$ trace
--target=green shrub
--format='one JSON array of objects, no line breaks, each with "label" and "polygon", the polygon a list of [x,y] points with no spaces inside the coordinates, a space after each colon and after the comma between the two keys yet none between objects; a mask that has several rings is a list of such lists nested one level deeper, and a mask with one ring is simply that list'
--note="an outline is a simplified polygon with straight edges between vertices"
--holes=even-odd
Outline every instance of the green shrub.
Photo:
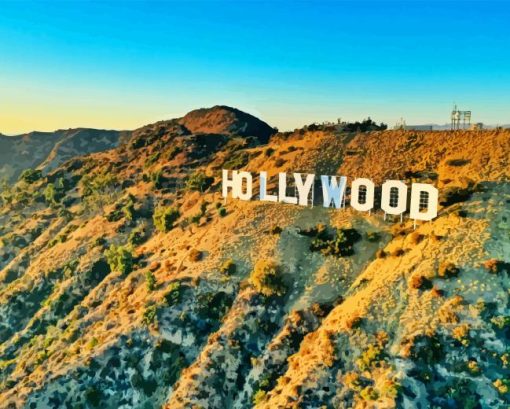
[{"label": "green shrub", "polygon": [[162,232],[167,232],[171,230],[174,226],[175,221],[179,218],[180,214],[179,210],[174,207],[158,207],[154,212],[153,218],[154,224],[157,229]]},{"label": "green shrub", "polygon": [[217,292],[205,292],[198,295],[196,299],[197,312],[200,317],[204,319],[208,319],[216,321],[226,314],[231,305],[233,300],[232,296],[222,291]]},{"label": "green shrub", "polygon": [[132,246],[136,246],[142,244],[147,238],[147,233],[144,225],[135,228],[131,231],[129,237],[128,236],[128,241]]},{"label": "green shrub", "polygon": [[319,229],[318,227],[316,237],[312,240],[310,248],[311,251],[318,251],[327,256],[335,256],[340,257],[354,255],[354,250],[353,246],[355,242],[359,241],[361,237],[359,233],[354,229],[345,229],[335,230],[333,234],[329,234],[326,229]]},{"label": "green shrub", "polygon": [[118,246],[112,245],[105,253],[106,258],[112,272],[113,271],[119,272],[125,275],[131,273],[133,266],[133,256],[129,248],[125,246]]},{"label": "green shrub", "polygon": [[225,217],[227,214],[227,209],[224,207],[222,206],[218,208],[218,213],[220,217]]},{"label": "green shrub", "polygon": [[64,182],[62,178],[58,178],[55,184],[49,182],[43,193],[44,197],[46,201],[50,206],[54,206],[58,204],[61,200],[65,193]]},{"label": "green shrub", "polygon": [[92,337],[87,344],[87,349],[91,350],[95,348],[98,344],[99,342],[97,338],[93,337]]},{"label": "green shrub", "polygon": [[177,305],[181,301],[183,293],[184,287],[178,281],[174,281],[176,282],[172,282],[168,287],[168,290],[166,294],[165,293],[165,298],[168,305],[171,306]]},{"label": "green shrub", "polygon": [[189,190],[201,191],[202,192],[206,190],[210,186],[214,180],[212,177],[208,177],[203,172],[197,172],[190,176],[186,183],[186,189]]},{"label": "green shrub", "polygon": [[151,306],[146,306],[143,316],[143,323],[147,326],[149,326],[156,323],[157,321],[157,306],[155,305],[149,305]]},{"label": "green shrub", "polygon": [[151,271],[147,271],[145,276],[146,286],[146,287],[149,292],[153,291],[156,287],[157,282],[155,277],[153,273]]},{"label": "green shrub", "polygon": [[364,371],[369,369],[376,364],[382,360],[383,356],[383,349],[379,345],[371,344],[368,347],[360,356],[356,361],[356,363],[360,370]]},{"label": "green shrub", "polygon": [[253,396],[252,401],[254,405],[257,405],[263,402],[266,397],[267,392],[263,390],[260,389],[256,391]]},{"label": "green shrub", "polygon": [[30,184],[34,183],[42,178],[42,174],[41,170],[33,169],[25,169],[21,174],[19,180],[23,181],[29,184]]},{"label": "green shrub", "polygon": [[284,295],[287,289],[284,283],[280,268],[273,261],[263,260],[259,260],[256,264],[251,274],[250,279],[252,284],[258,292],[266,296],[280,296]]},{"label": "green shrub", "polygon": [[510,316],[496,316],[492,318],[491,319],[491,323],[498,329],[502,330],[510,326]]},{"label": "green shrub", "polygon": [[228,275],[234,274],[236,271],[236,266],[233,260],[231,259],[226,259],[221,265],[219,269],[221,273]]},{"label": "green shrub", "polygon": [[360,396],[363,400],[368,401],[373,401],[378,399],[379,395],[376,389],[375,389],[371,386],[367,386],[360,392]]},{"label": "green shrub", "polygon": [[161,169],[154,172],[150,173],[149,179],[152,183],[153,185],[156,189],[160,189],[163,187],[163,183],[164,179],[162,174],[163,174],[162,170]]}]

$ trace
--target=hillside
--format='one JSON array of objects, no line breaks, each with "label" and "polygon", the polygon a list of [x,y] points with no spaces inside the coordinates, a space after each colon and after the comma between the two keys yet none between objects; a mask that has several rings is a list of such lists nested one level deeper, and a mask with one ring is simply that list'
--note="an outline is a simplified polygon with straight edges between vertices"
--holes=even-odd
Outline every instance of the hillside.
[{"label": "hillside", "polygon": [[[271,134],[268,124],[231,108],[215,107],[140,128],[116,148],[73,158],[40,177],[26,178],[4,191],[0,218],[0,400],[7,408],[160,408],[506,408],[510,403],[510,280],[510,130],[470,131],[339,133],[332,129]],[[384,216],[379,210],[370,214],[341,210],[221,199],[221,169],[267,170],[269,174],[296,172],[367,177],[379,183],[388,178],[437,184],[441,195],[439,217],[423,224]]]},{"label": "hillside", "polygon": [[74,157],[102,151],[116,147],[121,141],[129,136],[129,132],[124,132],[78,128],[79,129],[60,130],[53,132],[32,132],[27,134],[14,136],[7,136],[0,134],[0,180],[15,181],[26,168],[37,168],[45,173],[55,169],[66,161]]}]

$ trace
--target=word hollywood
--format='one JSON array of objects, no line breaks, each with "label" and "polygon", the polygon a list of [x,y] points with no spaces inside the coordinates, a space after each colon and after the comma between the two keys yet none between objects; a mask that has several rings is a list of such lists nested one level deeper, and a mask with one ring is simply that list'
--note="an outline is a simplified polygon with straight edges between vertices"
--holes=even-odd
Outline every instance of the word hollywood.
[{"label": "word hollywood", "polygon": [[[380,201],[380,208],[387,214],[401,216],[407,211],[409,202],[409,215],[411,219],[427,221],[435,218],[437,214],[438,190],[430,184],[412,183],[410,194],[409,196],[407,184],[397,180],[388,180],[381,186]],[[278,202],[304,206],[314,206],[314,187],[316,178],[314,174],[293,173],[293,179],[288,182],[288,175],[284,173],[278,173],[278,191],[276,195],[267,192],[268,180],[267,172],[261,171],[259,175],[259,201]],[[229,190],[231,190],[231,197],[247,201],[251,200],[253,196],[253,177],[251,173],[246,171],[234,171],[222,170],[222,194],[224,198],[228,197]],[[327,208],[333,206],[338,209],[345,207],[346,198],[347,176],[338,176],[320,175],[322,190],[323,206]],[[356,178],[351,182],[350,191],[350,206],[359,211],[369,212],[375,207],[376,189],[374,184],[371,180],[364,178]],[[289,186],[294,187],[294,195],[288,195]]]}]

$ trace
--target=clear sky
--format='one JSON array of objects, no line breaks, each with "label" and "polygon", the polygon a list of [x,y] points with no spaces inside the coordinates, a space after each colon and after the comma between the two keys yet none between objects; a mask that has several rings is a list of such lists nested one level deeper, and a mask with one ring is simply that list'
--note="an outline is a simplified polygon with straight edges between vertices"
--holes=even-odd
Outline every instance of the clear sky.
[{"label": "clear sky", "polygon": [[510,123],[510,1],[399,1],[350,2],[342,1],[160,1],[156,2],[22,1],[7,2],[0,0],[0,132],[7,134],[83,126],[103,128],[130,129],[159,120],[180,116],[194,108],[223,104],[234,106],[258,116],[285,131],[316,121],[342,119],[355,120],[367,117],[393,125],[401,116],[409,123],[447,123],[453,103],[473,111],[473,120],[488,123]]}]

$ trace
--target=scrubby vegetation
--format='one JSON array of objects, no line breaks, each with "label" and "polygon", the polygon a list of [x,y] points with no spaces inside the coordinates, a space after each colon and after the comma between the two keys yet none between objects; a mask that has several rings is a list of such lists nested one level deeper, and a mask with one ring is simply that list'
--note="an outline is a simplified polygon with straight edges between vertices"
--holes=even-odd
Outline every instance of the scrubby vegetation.
[{"label": "scrubby vegetation", "polygon": [[174,224],[180,216],[180,213],[178,209],[174,207],[158,207],[154,212],[153,218],[154,226],[160,231],[165,233],[171,230],[174,226]]},{"label": "scrubby vegetation", "polygon": [[111,245],[109,249],[105,253],[106,258],[111,270],[118,272],[124,275],[128,274],[132,271],[133,265],[133,256],[131,250],[125,246],[121,246]]},{"label": "scrubby vegetation", "polygon": [[[214,116],[205,120],[188,118],[156,123],[127,134],[119,147],[43,167],[42,173],[16,171],[0,188],[0,394],[3,407],[169,407],[177,409],[206,406],[265,407],[365,407],[498,408],[510,405],[508,382],[510,371],[508,292],[508,157],[508,132],[455,133],[395,131],[345,134],[341,124],[317,125],[315,131],[300,129],[275,135],[265,146],[254,137],[226,132],[232,122],[223,115],[219,125]],[[443,205],[436,220],[415,225],[406,218],[395,224],[381,214],[329,209],[229,201],[223,206],[218,177],[224,164],[236,168],[277,170],[286,167],[299,171],[329,174],[365,175],[374,179],[409,178],[408,182],[433,180],[439,188]],[[406,161],[395,170],[395,155]]]},{"label": "scrubby vegetation", "polygon": [[280,296],[284,295],[287,289],[283,279],[281,269],[275,262],[268,260],[259,260],[256,264],[250,276],[250,281],[256,290],[260,293],[266,296]]}]

